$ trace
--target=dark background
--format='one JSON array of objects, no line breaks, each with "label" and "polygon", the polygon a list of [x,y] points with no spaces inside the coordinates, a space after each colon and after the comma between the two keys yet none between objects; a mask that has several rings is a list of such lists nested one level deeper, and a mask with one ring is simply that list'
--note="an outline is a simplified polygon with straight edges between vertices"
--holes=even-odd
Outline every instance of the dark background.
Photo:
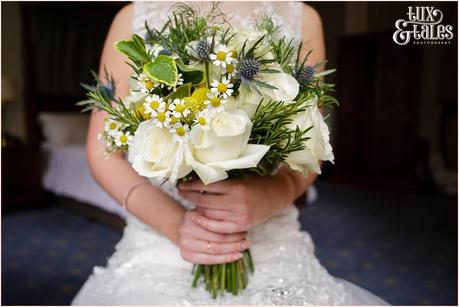
[{"label": "dark background", "polygon": [[[319,200],[301,211],[300,220],[304,229],[310,232],[315,240],[319,258],[331,273],[359,284],[394,304],[417,305],[457,305],[457,14],[457,2],[309,2],[322,16],[326,42],[328,68],[336,67],[338,71],[327,80],[337,84],[337,97],[341,104],[329,117],[336,159],[334,166],[327,164],[318,183]],[[41,136],[37,121],[37,113],[43,109],[59,111],[72,109],[74,103],[85,96],[79,82],[91,83],[90,69],[97,70],[102,45],[112,18],[125,3],[119,2],[66,3],[36,2],[2,2],[2,76],[10,76],[19,88],[18,102],[2,106],[2,135],[8,142],[2,149],[2,300],[4,304],[68,304],[95,264],[103,265],[121,234],[120,230],[77,213],[68,206],[61,206],[62,200],[42,190],[40,182],[41,157],[39,147]],[[392,40],[395,20],[406,19],[407,6],[432,6],[441,9],[444,15],[443,24],[454,25],[454,38],[446,45],[414,45],[398,46]]]}]

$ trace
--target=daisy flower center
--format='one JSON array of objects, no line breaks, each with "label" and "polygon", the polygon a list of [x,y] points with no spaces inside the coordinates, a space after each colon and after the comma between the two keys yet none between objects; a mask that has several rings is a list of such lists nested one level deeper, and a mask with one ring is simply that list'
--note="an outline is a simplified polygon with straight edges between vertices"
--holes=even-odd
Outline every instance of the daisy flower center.
[{"label": "daisy flower center", "polygon": [[166,114],[163,112],[159,112],[156,117],[157,120],[161,122],[164,122],[166,118]]},{"label": "daisy flower center", "polygon": [[153,88],[154,84],[152,81],[148,80],[146,81],[145,82],[145,87],[147,90],[151,90]]},{"label": "daisy flower center", "polygon": [[153,101],[151,102],[150,103],[150,108],[154,109],[158,108],[160,104],[159,101]]},{"label": "daisy flower center", "polygon": [[206,126],[207,122],[205,118],[203,117],[199,117],[197,121],[198,121],[199,124],[204,126],[205,124]]},{"label": "daisy flower center", "polygon": [[181,113],[183,113],[184,112],[186,108],[185,105],[179,104],[178,103],[175,107],[175,111]]},{"label": "daisy flower center", "polygon": [[184,128],[183,127],[180,127],[176,128],[176,134],[179,136],[184,136],[186,132]]},{"label": "daisy flower center", "polygon": [[176,124],[178,121],[177,117],[173,116],[171,116],[170,121],[171,124]]},{"label": "daisy flower center", "polygon": [[217,88],[218,92],[223,93],[225,93],[227,90],[228,89],[226,84],[222,83],[219,83],[217,86]]},{"label": "daisy flower center", "polygon": [[113,122],[109,124],[109,129],[111,130],[115,130],[116,128],[116,123]]},{"label": "daisy flower center", "polygon": [[121,135],[119,139],[121,143],[126,143],[128,139],[126,135]]},{"label": "daisy flower center", "polygon": [[227,64],[226,69],[228,73],[233,73],[234,71],[234,66],[231,64]]},{"label": "daisy flower center", "polygon": [[214,98],[210,99],[210,102],[213,107],[217,107],[221,105],[221,101],[220,98],[216,97],[212,97]]},{"label": "daisy flower center", "polygon": [[231,50],[231,56],[232,58],[236,58],[238,54],[237,54],[236,50],[232,49],[234,50]]},{"label": "daisy flower center", "polygon": [[225,60],[227,55],[226,52],[222,51],[218,51],[217,55],[217,59],[221,61],[224,61]]}]

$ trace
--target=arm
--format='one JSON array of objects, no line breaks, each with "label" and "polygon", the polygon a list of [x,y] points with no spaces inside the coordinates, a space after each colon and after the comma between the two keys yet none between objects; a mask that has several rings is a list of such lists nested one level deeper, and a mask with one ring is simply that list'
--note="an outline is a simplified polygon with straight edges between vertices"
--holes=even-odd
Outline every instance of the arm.
[{"label": "arm", "polygon": [[[265,221],[289,205],[305,191],[317,179],[317,174],[311,172],[307,177],[284,166],[279,172],[271,176],[251,176],[246,180],[230,180],[205,186],[199,181],[186,182],[180,186],[182,196],[198,204],[199,215],[196,220],[199,225],[212,231],[228,233],[247,230]],[[313,50],[308,59],[308,63],[313,65],[324,60],[325,56],[325,49],[321,19],[317,12],[309,6],[303,5],[303,56],[308,50]],[[207,193],[199,193],[203,190]]]},{"label": "arm", "polygon": [[[144,179],[137,174],[125,159],[122,152],[114,152],[108,158],[104,154],[104,145],[102,141],[97,140],[97,136],[103,128],[106,113],[99,111],[92,111],[87,139],[87,156],[91,171],[94,177],[109,194],[120,203],[122,204],[125,193],[134,185]],[[129,197],[128,206],[129,211],[144,222],[164,235],[174,242],[178,242],[178,229],[184,218],[185,210],[172,198],[157,188],[151,185],[142,185],[133,190]],[[128,5],[121,10],[115,18],[108,33],[102,53],[99,73],[100,77],[104,77],[104,67],[106,67],[117,82],[117,96],[122,97],[129,95],[128,79],[132,73],[130,67],[124,63],[126,58],[114,50],[113,43],[121,39],[129,39],[131,35],[132,5]]]}]

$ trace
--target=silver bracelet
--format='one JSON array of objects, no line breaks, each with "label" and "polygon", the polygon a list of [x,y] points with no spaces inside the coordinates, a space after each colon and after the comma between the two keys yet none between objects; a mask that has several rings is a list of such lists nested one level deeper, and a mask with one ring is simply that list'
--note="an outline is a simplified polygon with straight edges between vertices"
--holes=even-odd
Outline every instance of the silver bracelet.
[{"label": "silver bracelet", "polygon": [[123,207],[127,212],[127,202],[130,195],[136,188],[144,184],[149,184],[150,182],[146,180],[143,180],[131,186],[129,190],[126,192],[123,198],[122,208]]}]

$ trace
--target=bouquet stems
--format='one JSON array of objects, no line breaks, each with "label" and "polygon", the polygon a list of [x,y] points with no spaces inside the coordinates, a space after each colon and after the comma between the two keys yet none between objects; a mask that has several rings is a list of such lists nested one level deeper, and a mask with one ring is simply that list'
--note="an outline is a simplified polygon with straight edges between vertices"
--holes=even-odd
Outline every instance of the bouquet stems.
[{"label": "bouquet stems", "polygon": [[248,272],[253,273],[254,271],[254,267],[251,255],[249,250],[245,250],[242,258],[230,263],[211,265],[194,264],[192,274],[194,275],[192,283],[192,287],[197,287],[199,281],[201,277],[204,279],[204,284],[207,291],[211,294],[213,299],[215,299],[219,293],[222,297],[225,291],[236,295],[246,288],[248,281]]}]

